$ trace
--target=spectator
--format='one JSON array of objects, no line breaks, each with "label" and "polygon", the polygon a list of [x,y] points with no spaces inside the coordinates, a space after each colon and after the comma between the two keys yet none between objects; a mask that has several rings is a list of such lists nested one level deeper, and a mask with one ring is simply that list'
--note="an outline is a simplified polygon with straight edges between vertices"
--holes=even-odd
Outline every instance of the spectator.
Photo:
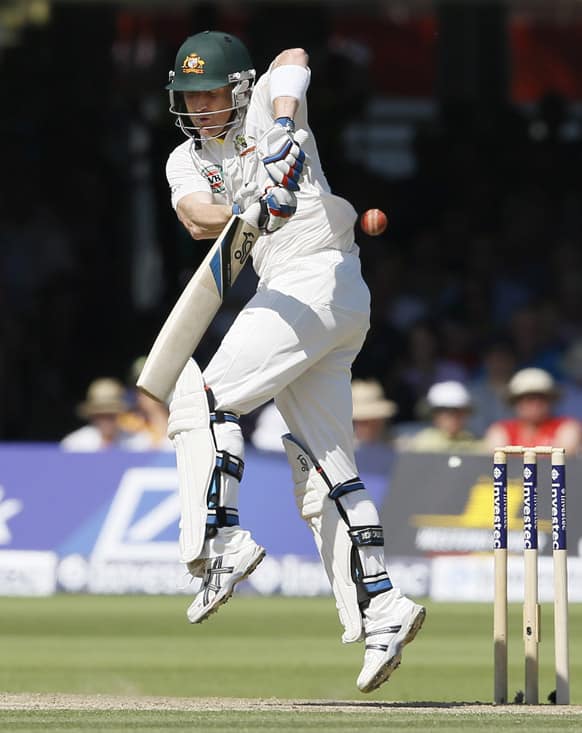
[{"label": "spectator", "polygon": [[380,383],[375,380],[353,380],[352,385],[353,421],[356,448],[368,444],[389,442],[389,419],[396,414],[397,408],[394,402],[386,399]]},{"label": "spectator", "polygon": [[379,382],[375,380],[361,380],[357,379],[352,381],[353,422],[354,429],[355,447],[357,460],[362,469],[376,472],[388,476],[391,470],[394,456],[390,420],[397,413],[397,407],[395,403],[385,398],[384,392]]},{"label": "spectator", "polygon": [[137,389],[135,385],[144,365],[146,357],[142,356],[135,360],[131,367],[129,380],[134,403],[132,408],[120,415],[119,424],[122,429],[134,436],[133,450],[163,450],[174,451],[173,445],[167,436],[168,414],[168,409],[167,405],[156,400]]},{"label": "spectator", "polygon": [[128,409],[128,405],[124,396],[124,387],[118,380],[110,378],[99,378],[90,383],[87,391],[86,400],[78,406],[77,413],[81,418],[87,420],[88,424],[72,432],[64,437],[61,442],[61,446],[68,451],[83,452],[94,452],[115,447],[133,450],[138,449],[140,441],[136,441],[136,436],[122,430],[119,424],[119,416]]},{"label": "spectator", "polygon": [[514,418],[498,421],[492,424],[486,432],[485,441],[488,448],[494,450],[497,446],[510,445],[520,445],[528,447],[539,445],[549,445],[563,448],[570,452],[576,453],[582,444],[582,423],[574,418],[563,416],[555,416],[553,412],[559,393],[554,380],[550,373],[542,369],[532,367],[520,370],[510,380],[508,388],[508,399],[513,408]]},{"label": "spectator", "polygon": [[466,427],[467,422],[472,410],[472,405],[469,392],[461,382],[453,381],[435,383],[429,390],[426,396],[426,405],[430,412],[430,420],[431,424],[410,437],[402,437],[397,446],[403,450],[422,452],[445,452],[450,451],[461,452],[478,451],[482,445]]}]

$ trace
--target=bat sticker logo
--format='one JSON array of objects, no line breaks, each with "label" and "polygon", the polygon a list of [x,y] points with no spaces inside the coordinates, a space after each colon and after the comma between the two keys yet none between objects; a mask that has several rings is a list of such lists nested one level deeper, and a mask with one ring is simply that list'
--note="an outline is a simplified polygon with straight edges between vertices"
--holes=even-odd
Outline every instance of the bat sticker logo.
[{"label": "bat sticker logo", "polygon": [[240,261],[241,266],[244,264],[249,255],[251,249],[254,243],[255,234],[249,232],[243,232],[243,241],[240,247],[234,252],[234,256],[236,260]]},{"label": "bat sticker logo", "polygon": [[303,454],[298,454],[297,458],[301,466],[301,471],[304,472],[308,472],[309,470],[309,465],[306,458]]}]

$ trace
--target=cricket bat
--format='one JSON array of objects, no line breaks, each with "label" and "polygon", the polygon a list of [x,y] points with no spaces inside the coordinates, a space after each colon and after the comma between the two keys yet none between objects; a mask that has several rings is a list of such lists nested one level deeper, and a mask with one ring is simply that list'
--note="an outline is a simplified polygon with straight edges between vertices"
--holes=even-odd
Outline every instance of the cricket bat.
[{"label": "cricket bat", "polygon": [[159,401],[165,401],[172,391],[181,372],[213,320],[221,305],[227,292],[234,283],[245,264],[259,235],[259,230],[246,222],[235,214],[229,221],[188,283],[166,320],[150,351],[137,382],[137,388]]}]

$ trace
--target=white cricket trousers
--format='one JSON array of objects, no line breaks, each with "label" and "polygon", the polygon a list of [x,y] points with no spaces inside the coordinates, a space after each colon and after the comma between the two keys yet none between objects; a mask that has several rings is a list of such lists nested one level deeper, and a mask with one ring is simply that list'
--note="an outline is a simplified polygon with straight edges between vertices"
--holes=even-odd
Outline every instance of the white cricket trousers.
[{"label": "white cricket trousers", "polygon": [[308,448],[334,485],[357,475],[353,446],[351,365],[361,348],[369,326],[370,293],[361,275],[359,256],[334,250],[326,250],[294,259],[267,282],[260,282],[256,293],[235,320],[204,373],[205,382],[213,391],[217,409],[246,414],[273,398],[293,436]]}]

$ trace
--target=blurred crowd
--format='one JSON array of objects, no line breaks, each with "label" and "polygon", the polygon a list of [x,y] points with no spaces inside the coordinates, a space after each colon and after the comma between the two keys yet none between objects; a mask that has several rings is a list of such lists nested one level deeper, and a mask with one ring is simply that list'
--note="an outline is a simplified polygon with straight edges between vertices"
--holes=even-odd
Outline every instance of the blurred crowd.
[{"label": "blurred crowd", "polygon": [[167,405],[159,402],[135,388],[135,383],[143,366],[144,358],[140,357],[132,364],[127,385],[112,377],[101,377],[94,380],[88,385],[85,399],[77,405],[75,412],[78,419],[84,423],[63,437],[60,443],[64,450],[71,452],[96,452],[114,448],[131,451],[173,451],[173,445],[167,436],[168,412]]},{"label": "blurred crowd", "polygon": [[[507,391],[513,376],[526,369],[544,370],[553,386],[529,394],[549,394],[552,415],[582,420],[582,133],[571,103],[551,91],[530,109],[441,99],[434,120],[414,129],[414,172],[404,180],[378,176],[355,162],[341,131],[364,111],[373,94],[355,57],[324,47],[314,49],[310,109],[326,172],[334,190],[349,199],[360,212],[375,206],[388,212],[390,224],[386,234],[372,239],[357,231],[364,273],[372,294],[372,327],[354,367],[354,378],[375,390],[393,439],[401,446],[427,445],[456,418],[461,442],[484,441],[492,424],[515,415],[519,401]],[[173,40],[141,77],[103,55],[110,29],[96,22],[91,37],[69,33],[61,46],[46,32],[5,57],[0,69],[5,99],[10,101],[0,124],[4,181],[0,202],[0,440],[58,440],[95,418],[95,402],[114,405],[116,440],[131,442],[149,420],[130,384],[135,355],[146,352],[165,315],[205,251],[181,232],[169,204],[164,173],[166,155],[180,137],[168,118],[163,87]],[[250,270],[196,354],[202,365],[254,284]],[[78,86],[73,95],[69,84],[57,85],[81,59],[91,59],[91,84]],[[33,115],[21,81],[34,72],[37,81]],[[249,416],[244,431],[250,441],[259,423],[259,414]],[[86,393],[89,384],[106,376],[109,381]],[[457,404],[442,406],[443,394]]]},{"label": "blurred crowd", "polygon": [[[498,447],[510,445],[563,447],[569,454],[577,455],[582,449],[582,420],[572,415],[569,391],[562,391],[548,371],[535,367],[528,367],[513,373],[507,380],[490,383],[478,381],[467,386],[460,381],[450,380],[434,383],[416,405],[417,420],[395,423],[398,405],[386,397],[380,383],[374,379],[354,379],[352,384],[354,443],[360,459],[373,461],[373,465],[389,472],[395,452],[491,453]],[[129,386],[113,378],[98,378],[89,384],[86,397],[76,408],[76,414],[85,424],[69,433],[60,442],[64,450],[79,452],[93,452],[116,448],[132,451],[170,451],[174,449],[166,435],[168,415],[167,406],[142,393],[133,386],[145,360],[141,357],[134,362]],[[289,430],[273,401],[249,416],[243,416],[242,427],[246,441],[261,451],[284,451],[281,437]],[[483,415],[478,412],[479,400],[487,400],[498,417],[481,429]]]}]

